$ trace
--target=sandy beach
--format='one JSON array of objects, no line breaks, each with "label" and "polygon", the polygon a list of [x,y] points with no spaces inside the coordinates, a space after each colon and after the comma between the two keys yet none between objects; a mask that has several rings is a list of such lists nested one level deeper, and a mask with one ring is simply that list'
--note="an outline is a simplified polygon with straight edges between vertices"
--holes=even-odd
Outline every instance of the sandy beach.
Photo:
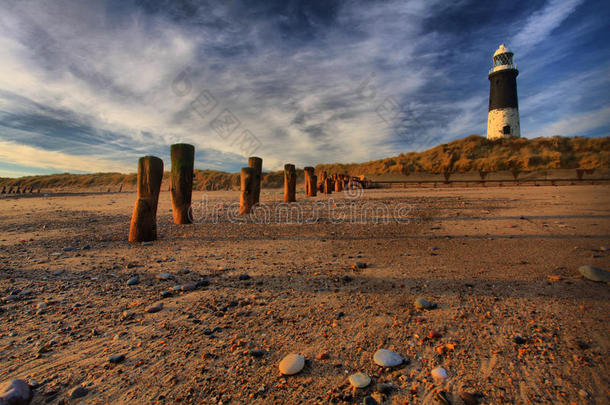
[{"label": "sandy beach", "polygon": [[[383,404],[440,403],[506,403],[607,404],[610,400],[610,285],[584,279],[577,270],[584,264],[610,269],[610,185],[579,185],[567,186],[366,190],[363,195],[332,194],[308,199],[300,192],[290,218],[282,211],[280,190],[263,190],[261,199],[268,212],[244,224],[231,213],[231,205],[240,199],[237,191],[194,192],[195,225],[173,225],[169,193],[161,192],[158,213],[158,240],[148,246],[126,242],[136,193],[3,196],[0,207],[0,380],[23,378],[36,388],[33,403],[109,403],[296,404],[361,403],[368,396]],[[281,377],[277,364],[289,353],[302,353],[307,360],[302,373]],[[373,363],[373,354],[380,348],[392,349],[406,359],[399,367],[383,368]],[[373,379],[367,388],[353,390],[347,376],[361,370]],[[418,297],[437,304],[437,308],[424,311],[413,306]],[[429,372],[443,366],[449,377],[435,381]],[[87,394],[77,399],[73,390],[85,386]],[[124,355],[112,363],[110,356]]]}]

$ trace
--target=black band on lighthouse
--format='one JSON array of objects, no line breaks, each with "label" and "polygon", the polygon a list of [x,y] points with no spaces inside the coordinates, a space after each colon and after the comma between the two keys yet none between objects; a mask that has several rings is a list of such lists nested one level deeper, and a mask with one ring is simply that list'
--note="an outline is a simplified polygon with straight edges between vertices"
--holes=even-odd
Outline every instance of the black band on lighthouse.
[{"label": "black band on lighthouse", "polygon": [[489,111],[496,109],[507,108],[518,108],[516,78],[519,72],[515,69],[507,69],[505,70],[500,70],[489,74],[490,86]]}]

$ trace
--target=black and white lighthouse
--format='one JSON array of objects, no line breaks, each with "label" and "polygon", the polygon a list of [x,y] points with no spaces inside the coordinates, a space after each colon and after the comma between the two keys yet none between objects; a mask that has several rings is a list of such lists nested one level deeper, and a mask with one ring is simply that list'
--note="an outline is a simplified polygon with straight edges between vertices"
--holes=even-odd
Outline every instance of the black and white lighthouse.
[{"label": "black and white lighthouse", "polygon": [[496,139],[510,137],[520,137],[520,130],[516,78],[518,74],[518,70],[513,62],[513,52],[503,44],[496,51],[493,56],[493,66],[489,73],[488,78],[490,83],[489,111],[488,116],[487,139]]}]

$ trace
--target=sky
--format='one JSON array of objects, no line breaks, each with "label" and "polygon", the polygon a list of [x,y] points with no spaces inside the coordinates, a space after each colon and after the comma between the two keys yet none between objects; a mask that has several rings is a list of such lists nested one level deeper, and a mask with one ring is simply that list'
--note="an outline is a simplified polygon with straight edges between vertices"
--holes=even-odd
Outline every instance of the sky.
[{"label": "sky", "polygon": [[484,1],[467,0],[357,1],[228,0],[224,1],[172,0],[157,1],[3,0],[0,9],[0,177],[71,172],[136,172],[138,158],[147,154],[161,157],[169,168],[169,145],[182,142],[196,145],[195,168],[236,171],[247,164],[247,156],[262,156],[264,170],[279,170],[287,162],[299,167],[336,162],[361,162],[417,151],[472,134],[486,135],[489,89],[488,75],[493,53],[502,42],[511,48],[520,74],[517,79],[522,136],[608,136],[610,127],[610,49],[608,43],[610,2],[580,0]]}]

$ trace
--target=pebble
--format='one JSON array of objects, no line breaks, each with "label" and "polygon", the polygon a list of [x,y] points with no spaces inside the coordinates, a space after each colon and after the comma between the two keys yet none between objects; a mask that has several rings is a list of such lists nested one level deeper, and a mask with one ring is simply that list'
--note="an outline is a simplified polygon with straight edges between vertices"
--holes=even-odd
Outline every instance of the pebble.
[{"label": "pebble", "polygon": [[281,374],[286,375],[293,375],[299,373],[303,368],[305,364],[305,357],[299,354],[291,353],[283,358],[279,365],[279,369]]},{"label": "pebble", "polygon": [[37,305],[37,309],[42,310],[47,308],[48,304],[45,302],[39,302]]},{"label": "pebble", "polygon": [[261,357],[265,355],[267,351],[259,349],[249,350],[249,354],[254,357]]},{"label": "pebble", "polygon": [[164,280],[165,281],[173,279],[173,277],[171,274],[167,273],[160,273],[156,275],[156,278],[160,280]]},{"label": "pebble", "polygon": [[598,282],[603,282],[610,283],[610,271],[599,268],[593,266],[586,265],[579,267],[578,271],[587,279]]},{"label": "pebble", "polygon": [[441,367],[437,367],[431,371],[431,376],[435,379],[433,380],[441,381],[447,378],[448,376],[447,371],[443,368]]},{"label": "pebble", "polygon": [[115,364],[123,362],[125,359],[125,355],[123,354],[119,354],[117,355],[113,355],[109,357],[109,362],[111,363],[115,363]]},{"label": "pebble", "polygon": [[368,386],[371,382],[371,378],[367,375],[361,372],[359,372],[349,376],[348,378],[351,385],[356,388],[364,388]]},{"label": "pebble", "polygon": [[153,242],[151,241],[145,241],[147,242],[142,242],[142,246],[152,246],[153,244]]},{"label": "pebble", "polygon": [[513,339],[513,340],[515,343],[520,345],[526,343],[526,339],[520,336],[515,336]]},{"label": "pebble", "polygon": [[415,300],[414,303],[415,308],[420,309],[431,309],[436,308],[437,305],[433,303],[428,301],[425,299],[420,297]]},{"label": "pebble", "polygon": [[163,308],[163,303],[161,302],[157,302],[159,303],[156,303],[146,309],[146,312],[151,313],[155,313],[161,311]]},{"label": "pebble", "polygon": [[239,275],[239,280],[249,280],[251,277],[247,274],[243,274]]},{"label": "pebble", "polygon": [[583,389],[580,389],[578,392],[579,396],[586,399],[589,395],[588,392]]},{"label": "pebble", "polygon": [[345,282],[349,282],[353,280],[352,277],[348,276],[349,275],[344,275],[342,278],[343,281]]},{"label": "pebble", "polygon": [[189,284],[182,285],[181,290],[184,291],[192,291],[197,289],[198,285],[197,283],[187,283]]},{"label": "pebble", "polygon": [[70,252],[75,250],[76,249],[72,246],[66,246],[68,247],[64,247],[63,250],[65,252]]},{"label": "pebble", "polygon": [[367,268],[367,264],[363,262],[357,262],[356,261],[355,266],[358,268],[362,269]]},{"label": "pebble", "polygon": [[88,390],[85,387],[81,386],[77,386],[79,387],[75,387],[69,394],[71,399],[76,399],[81,398],[87,395],[88,394]]},{"label": "pebble", "polygon": [[26,381],[18,379],[11,379],[0,385],[0,404],[21,405],[25,405],[29,404],[32,396],[32,393],[30,387]]},{"label": "pebble", "polygon": [[185,268],[186,269],[182,269],[182,273],[185,274],[189,274],[190,272],[190,270]]},{"label": "pebble", "polygon": [[135,277],[131,277],[127,282],[127,285],[134,285],[139,283],[139,277],[137,276],[133,276]]},{"label": "pebble", "polygon": [[396,387],[392,384],[386,383],[377,383],[376,386],[375,390],[380,393],[385,395],[389,395]]},{"label": "pebble", "polygon": [[402,364],[403,360],[401,356],[397,353],[387,349],[380,349],[375,352],[373,359],[376,364],[383,367],[393,367]]},{"label": "pebble", "polygon": [[364,398],[362,403],[364,404],[362,405],[378,405],[378,403],[372,396],[368,396]]},{"label": "pebble", "polygon": [[320,360],[324,360],[329,358],[329,354],[326,352],[321,352],[323,353],[319,353],[316,357],[316,359]]}]

